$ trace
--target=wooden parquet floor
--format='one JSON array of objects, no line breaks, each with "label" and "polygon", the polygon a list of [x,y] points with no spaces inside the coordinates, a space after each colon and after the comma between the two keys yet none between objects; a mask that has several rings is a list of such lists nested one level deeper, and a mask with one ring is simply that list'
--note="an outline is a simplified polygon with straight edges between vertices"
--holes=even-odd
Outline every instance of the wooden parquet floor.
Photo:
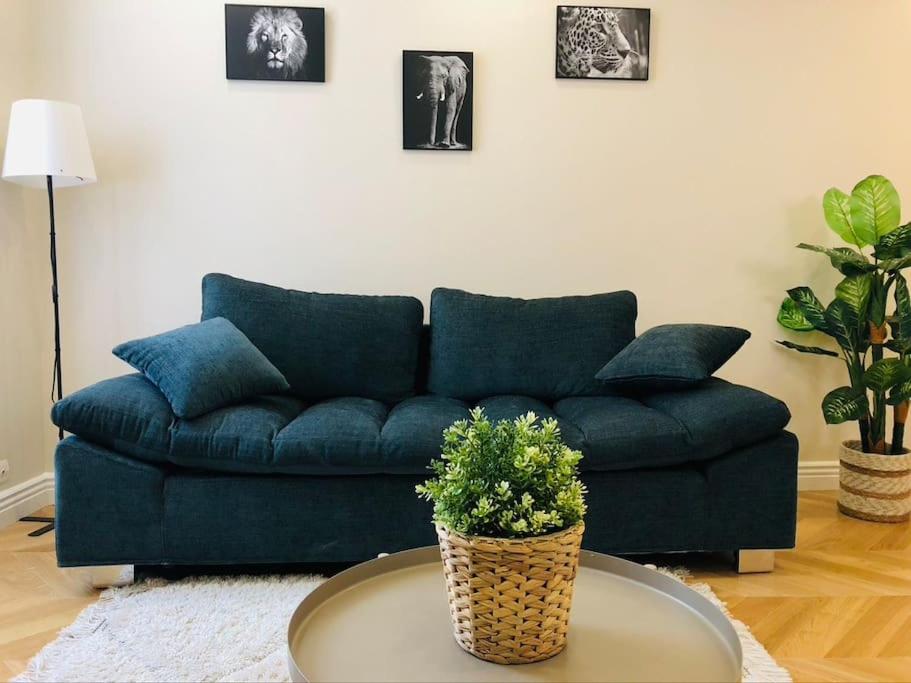
[{"label": "wooden parquet floor", "polygon": [[[835,512],[835,492],[806,492],[800,494],[797,551],[778,554],[774,574],[738,575],[721,558],[692,558],[688,560],[695,579],[708,582],[737,618],[747,623],[776,660],[791,671],[796,681],[911,681],[911,527],[907,525],[880,525],[848,519]],[[30,657],[98,596],[89,586],[84,579],[56,568],[52,533],[34,540],[25,535],[33,526],[17,524],[0,530],[0,679],[6,680],[22,671]]]}]

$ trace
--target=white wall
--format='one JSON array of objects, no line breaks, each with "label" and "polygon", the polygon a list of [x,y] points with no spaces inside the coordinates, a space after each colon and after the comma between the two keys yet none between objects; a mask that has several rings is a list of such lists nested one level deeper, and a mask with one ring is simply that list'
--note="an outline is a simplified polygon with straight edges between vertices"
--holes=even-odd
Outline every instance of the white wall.
[{"label": "white wall", "polygon": [[[305,290],[414,294],[427,302],[432,286],[444,285],[497,294],[532,296],[633,289],[640,297],[640,331],[661,322],[698,321],[739,325],[753,330],[754,338],[721,374],[765,390],[789,402],[806,459],[834,459],[834,444],[852,430],[826,428],[817,408],[824,392],[845,382],[837,362],[789,355],[771,342],[782,335],[773,320],[785,287],[808,283],[824,291],[835,282],[827,262],[792,248],[799,241],[834,243],[818,208],[823,191],[832,184],[846,188],[872,171],[890,176],[911,202],[908,66],[911,62],[911,5],[905,0],[652,0],[652,74],[648,83],[558,81],[553,78],[554,0],[324,0],[328,29],[327,84],[233,82],[224,79],[223,4],[220,0],[33,0],[42,95],[82,103],[101,182],[59,195],[66,383],[71,390],[125,370],[108,352],[119,341],[164,330],[198,318],[200,276],[214,270]],[[455,154],[401,151],[401,49],[473,50],[475,54],[475,151]]]},{"label": "white wall", "polygon": [[[0,458],[10,462],[10,477],[0,484],[0,491],[16,486],[44,472],[47,467],[46,446],[48,434],[52,434],[49,418],[53,345],[50,330],[51,315],[46,214],[38,214],[46,204],[41,192],[25,192],[8,183],[0,182],[0,333]],[[33,36],[29,28],[34,22],[30,0],[3,0],[0,10],[0,158],[5,142],[10,102],[33,94],[36,66],[31,54]]]}]

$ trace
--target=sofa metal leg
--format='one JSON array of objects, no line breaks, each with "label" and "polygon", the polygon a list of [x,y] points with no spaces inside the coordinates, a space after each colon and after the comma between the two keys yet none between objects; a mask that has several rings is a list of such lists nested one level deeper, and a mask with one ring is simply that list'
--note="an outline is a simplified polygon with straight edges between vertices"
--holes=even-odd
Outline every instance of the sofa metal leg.
[{"label": "sofa metal leg", "polygon": [[738,573],[755,573],[772,572],[774,568],[775,550],[770,550],[743,549],[736,552],[736,569]]},{"label": "sofa metal leg", "polygon": [[98,589],[128,585],[133,583],[133,565],[112,565],[108,566],[94,566],[71,568],[65,570],[72,576],[78,577],[77,580],[92,588]]}]

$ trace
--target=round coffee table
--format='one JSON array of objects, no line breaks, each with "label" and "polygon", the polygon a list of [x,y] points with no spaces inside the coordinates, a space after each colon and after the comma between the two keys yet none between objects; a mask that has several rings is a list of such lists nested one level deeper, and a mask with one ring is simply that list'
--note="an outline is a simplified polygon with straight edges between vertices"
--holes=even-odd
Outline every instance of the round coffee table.
[{"label": "round coffee table", "polygon": [[439,550],[436,546],[401,552],[360,564],[331,578],[306,597],[293,614],[288,631],[288,662],[292,680],[316,682],[349,681],[740,681],[742,656],[739,640],[729,620],[713,604],[678,581],[635,563],[584,550],[576,582],[567,647],[554,658],[534,664],[506,666],[484,662],[460,649],[453,638]]}]

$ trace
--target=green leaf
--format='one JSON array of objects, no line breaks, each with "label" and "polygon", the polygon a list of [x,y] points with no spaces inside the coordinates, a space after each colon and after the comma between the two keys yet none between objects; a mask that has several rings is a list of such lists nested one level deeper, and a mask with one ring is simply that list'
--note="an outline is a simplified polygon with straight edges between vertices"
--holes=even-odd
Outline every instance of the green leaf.
[{"label": "green leaf", "polygon": [[834,299],[825,310],[826,332],[835,338],[841,347],[850,352],[855,352],[859,350],[861,345],[860,335],[858,334],[859,320],[849,305],[839,299]]},{"label": "green leaf", "polygon": [[[878,327],[884,325],[886,314],[886,301],[888,285],[885,285],[880,277],[875,277],[871,279],[872,286],[867,318]],[[861,324],[866,327],[866,320],[861,319]]]},{"label": "green leaf", "polygon": [[911,400],[911,379],[900,383],[893,387],[886,401],[889,405],[897,405],[905,402]]},{"label": "green leaf", "polygon": [[869,405],[867,397],[864,392],[845,386],[836,389],[828,393],[822,401],[822,408],[825,421],[829,424],[838,424],[852,420],[859,420],[867,414]]},{"label": "green leaf", "polygon": [[896,340],[906,344],[911,341],[911,295],[908,288],[907,282],[903,275],[897,275],[895,282],[895,301],[896,305],[893,326],[893,336]]},{"label": "green leaf", "polygon": [[794,300],[788,297],[781,304],[777,318],[779,324],[788,329],[796,331],[810,331],[815,329],[812,323],[808,320]]},{"label": "green leaf", "polygon": [[785,340],[780,340],[775,343],[777,343],[784,347],[804,353],[828,356],[837,357],[840,355],[833,351],[819,347],[796,344]]},{"label": "green leaf", "polygon": [[824,308],[822,304],[810,288],[805,286],[791,289],[787,291],[789,298],[794,301],[796,306],[810,324],[816,329],[827,332],[827,321]]},{"label": "green leaf", "polygon": [[899,227],[894,231],[880,238],[879,242],[875,246],[875,252],[876,258],[881,260],[894,259],[911,254],[911,223]]},{"label": "green leaf", "polygon": [[823,199],[823,205],[824,215],[828,226],[846,242],[852,244],[863,247],[873,243],[865,240],[857,234],[852,225],[851,206],[851,197],[838,189],[833,187],[826,192]]},{"label": "green leaf", "polygon": [[850,216],[853,233],[868,244],[876,244],[879,238],[897,229],[899,225],[901,209],[899,195],[890,181],[881,175],[872,175],[863,180],[855,186],[850,197]]},{"label": "green leaf", "polygon": [[868,261],[865,256],[856,250],[845,247],[840,247],[832,249],[816,245],[802,243],[797,245],[797,248],[823,253],[829,257],[831,264],[843,274],[848,276],[876,270],[876,266]]},{"label": "green leaf", "polygon": [[882,270],[889,272],[894,272],[899,271],[911,265],[911,255],[907,255],[907,256],[880,261],[879,265]]},{"label": "green leaf", "polygon": [[875,392],[885,392],[898,384],[911,379],[911,369],[898,358],[886,358],[873,363],[865,372],[863,377],[864,385]]},{"label": "green leaf", "polygon": [[873,282],[873,276],[869,274],[849,276],[836,286],[836,297],[848,304],[860,320],[866,318]]}]

